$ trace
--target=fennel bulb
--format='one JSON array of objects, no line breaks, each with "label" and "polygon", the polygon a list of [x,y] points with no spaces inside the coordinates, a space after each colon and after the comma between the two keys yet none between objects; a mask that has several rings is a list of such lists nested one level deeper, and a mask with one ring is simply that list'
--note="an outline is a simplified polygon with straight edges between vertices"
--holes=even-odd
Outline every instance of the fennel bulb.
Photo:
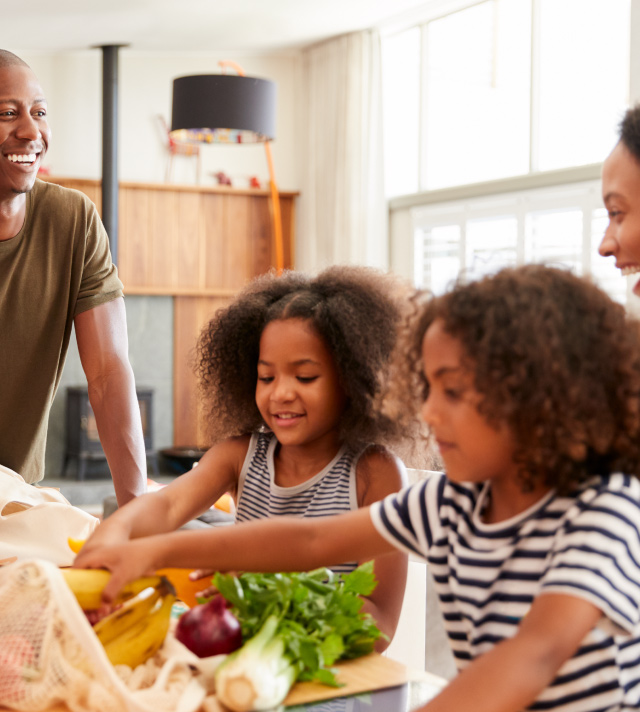
[{"label": "fennel bulb", "polygon": [[239,649],[229,655],[217,669],[215,674],[216,694],[219,700],[234,712],[248,712],[271,709],[278,706],[285,698],[296,678],[298,670],[285,653],[285,644],[281,637],[275,634],[279,621],[278,616],[272,615],[267,619],[259,632]]}]

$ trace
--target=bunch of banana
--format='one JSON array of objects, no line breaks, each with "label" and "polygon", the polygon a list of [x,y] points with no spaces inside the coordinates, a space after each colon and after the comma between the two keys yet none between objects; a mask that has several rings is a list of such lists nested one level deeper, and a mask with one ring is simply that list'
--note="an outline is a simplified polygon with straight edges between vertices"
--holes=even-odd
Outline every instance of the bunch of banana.
[{"label": "bunch of banana", "polygon": [[[176,599],[174,588],[166,578],[161,576],[148,576],[135,580],[124,587],[114,603],[121,605],[96,623],[93,628],[112,665],[124,664],[134,669],[156,653],[163,643],[169,628],[172,606]],[[62,573],[83,611],[94,610],[102,606],[101,594],[111,575],[109,571],[82,569],[63,569]]]}]

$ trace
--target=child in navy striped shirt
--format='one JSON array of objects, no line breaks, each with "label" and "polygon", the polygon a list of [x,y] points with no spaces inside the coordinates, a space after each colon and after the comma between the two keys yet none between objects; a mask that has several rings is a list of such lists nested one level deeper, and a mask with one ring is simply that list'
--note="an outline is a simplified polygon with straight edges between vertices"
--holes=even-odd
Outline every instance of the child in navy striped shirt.
[{"label": "child in navy striped shirt", "polygon": [[593,284],[562,270],[529,264],[459,286],[442,297],[415,301],[419,308],[398,350],[402,362],[396,382],[395,412],[400,421],[419,410],[439,448],[447,470],[369,507],[336,517],[301,520],[283,518],[210,532],[187,532],[135,541],[124,547],[99,550],[84,563],[113,570],[108,596],[147,568],[173,565],[185,555],[190,566],[209,564],[219,569],[295,570],[382,555],[398,548],[424,557],[432,571],[459,675],[423,709],[427,712],[519,712],[524,709],[569,712],[626,712],[640,708],[640,336],[637,322]]}]

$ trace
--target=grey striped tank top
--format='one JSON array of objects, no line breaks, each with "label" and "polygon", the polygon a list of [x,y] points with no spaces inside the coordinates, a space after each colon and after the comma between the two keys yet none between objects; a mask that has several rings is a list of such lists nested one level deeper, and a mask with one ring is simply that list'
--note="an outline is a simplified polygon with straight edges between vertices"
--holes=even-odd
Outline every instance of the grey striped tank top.
[{"label": "grey striped tank top", "polygon": [[[305,482],[292,487],[280,487],[275,482],[274,454],[278,443],[271,432],[252,435],[238,483],[236,523],[275,516],[323,517],[358,509],[356,486],[356,466],[359,455],[346,447],[342,447],[331,462],[320,472]],[[358,565],[354,562],[333,567],[334,572],[349,573]]]}]

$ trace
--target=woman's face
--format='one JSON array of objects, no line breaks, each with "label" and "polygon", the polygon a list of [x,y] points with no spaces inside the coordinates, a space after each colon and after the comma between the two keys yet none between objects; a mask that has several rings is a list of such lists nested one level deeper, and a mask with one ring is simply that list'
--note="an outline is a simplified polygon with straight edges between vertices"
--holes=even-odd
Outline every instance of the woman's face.
[{"label": "woman's face", "polygon": [[[609,216],[609,223],[599,248],[599,253],[603,256],[614,256],[617,269],[621,270],[622,276],[640,272],[640,163],[623,143],[618,143],[603,165],[602,182],[603,200]],[[640,279],[633,286],[634,293],[640,297]]]}]

